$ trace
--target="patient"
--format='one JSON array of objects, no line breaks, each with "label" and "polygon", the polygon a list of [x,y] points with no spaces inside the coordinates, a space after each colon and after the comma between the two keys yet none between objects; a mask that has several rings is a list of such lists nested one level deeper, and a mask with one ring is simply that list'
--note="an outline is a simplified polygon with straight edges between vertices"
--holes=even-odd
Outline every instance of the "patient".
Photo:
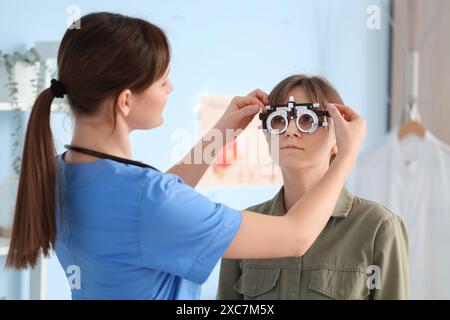
[{"label": "patient", "polygon": [[[342,191],[332,215],[325,228],[310,249],[301,258],[293,257],[272,259],[242,260],[223,259],[221,263],[220,278],[217,299],[408,299],[408,241],[405,226],[399,217],[380,205],[354,196],[345,187]],[[284,185],[274,198],[247,209],[269,215],[283,215],[305,194],[318,182],[325,173],[338,150],[332,122],[327,126],[320,126],[312,133],[301,132],[297,127],[295,118],[287,122],[286,131],[277,134],[265,132],[269,145],[279,146],[276,151],[271,151],[272,158],[281,168]],[[287,103],[290,96],[298,103],[318,102],[324,112],[328,103],[343,104],[342,98],[325,78],[294,75],[283,80],[271,91],[270,98],[270,105],[282,105]],[[286,124],[272,118],[272,126],[282,128]],[[321,115],[318,120],[331,122],[328,117]],[[307,117],[300,122],[309,122]]]}]

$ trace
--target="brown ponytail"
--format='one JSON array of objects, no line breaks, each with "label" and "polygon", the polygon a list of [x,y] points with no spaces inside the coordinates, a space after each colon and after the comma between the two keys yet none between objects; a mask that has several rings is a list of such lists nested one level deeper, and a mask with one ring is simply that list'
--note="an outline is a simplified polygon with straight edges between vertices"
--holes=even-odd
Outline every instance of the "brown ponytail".
[{"label": "brown ponytail", "polygon": [[29,265],[35,266],[40,248],[46,256],[52,248],[56,240],[55,203],[54,198],[57,172],[56,159],[56,154],[50,126],[50,116],[51,104],[54,97],[50,89],[45,89],[38,97],[32,109],[26,132],[15,211],[12,237],[6,263],[6,266],[21,269],[25,268]]},{"label": "brown ponytail", "polygon": [[[75,117],[82,115],[88,116],[96,113],[103,102],[116,99],[121,91],[128,89],[138,93],[144,90],[163,76],[170,62],[170,47],[164,32],[156,26],[144,20],[106,12],[88,14],[80,19],[80,29],[68,29],[65,33],[58,52],[58,79],[63,85],[67,93],[67,100]],[[55,187],[61,187],[57,184],[58,174],[57,159],[50,126],[50,110],[54,96],[50,89],[46,89],[39,96],[33,106],[26,133],[10,248],[6,263],[7,267],[21,269],[35,265],[40,251],[47,256],[54,247],[57,236],[56,220],[57,200]]]}]

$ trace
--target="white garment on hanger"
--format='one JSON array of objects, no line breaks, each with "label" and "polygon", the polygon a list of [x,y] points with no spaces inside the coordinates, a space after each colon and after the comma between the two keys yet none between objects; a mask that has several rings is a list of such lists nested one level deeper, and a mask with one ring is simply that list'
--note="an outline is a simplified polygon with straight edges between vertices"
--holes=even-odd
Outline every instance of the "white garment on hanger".
[{"label": "white garment on hanger", "polygon": [[423,139],[412,135],[399,142],[398,135],[398,127],[387,135],[383,141],[360,156],[355,167],[353,177],[354,181],[353,190],[354,194],[364,198],[378,202],[401,216],[405,222],[408,229],[410,252],[410,295],[412,299],[450,299],[450,147],[435,137],[428,131]]}]

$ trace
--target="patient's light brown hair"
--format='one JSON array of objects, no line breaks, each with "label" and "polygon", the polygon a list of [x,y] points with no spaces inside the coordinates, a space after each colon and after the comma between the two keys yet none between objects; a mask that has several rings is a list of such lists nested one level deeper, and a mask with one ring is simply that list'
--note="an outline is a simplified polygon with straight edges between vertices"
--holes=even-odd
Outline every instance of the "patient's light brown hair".
[{"label": "patient's light brown hair", "polygon": [[328,80],[320,76],[309,76],[302,74],[298,74],[287,77],[277,84],[271,91],[269,96],[270,104],[285,104],[288,100],[288,94],[293,88],[301,87],[304,91],[307,97],[312,101],[309,102],[318,102],[325,110],[328,103],[345,104],[337,91]]}]

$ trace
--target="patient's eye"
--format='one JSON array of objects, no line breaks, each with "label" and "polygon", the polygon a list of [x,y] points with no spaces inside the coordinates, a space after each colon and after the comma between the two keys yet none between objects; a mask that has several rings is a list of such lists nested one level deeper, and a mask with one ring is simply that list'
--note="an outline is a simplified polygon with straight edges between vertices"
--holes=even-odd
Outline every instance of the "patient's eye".
[{"label": "patient's eye", "polygon": [[278,130],[284,129],[285,125],[286,125],[286,121],[284,117],[280,116],[276,116],[272,119],[271,123],[271,127],[274,129],[280,129]]},{"label": "patient's eye", "polygon": [[307,114],[304,114],[299,118],[298,123],[302,129],[307,130],[308,130],[312,127],[314,120],[312,116]]}]

